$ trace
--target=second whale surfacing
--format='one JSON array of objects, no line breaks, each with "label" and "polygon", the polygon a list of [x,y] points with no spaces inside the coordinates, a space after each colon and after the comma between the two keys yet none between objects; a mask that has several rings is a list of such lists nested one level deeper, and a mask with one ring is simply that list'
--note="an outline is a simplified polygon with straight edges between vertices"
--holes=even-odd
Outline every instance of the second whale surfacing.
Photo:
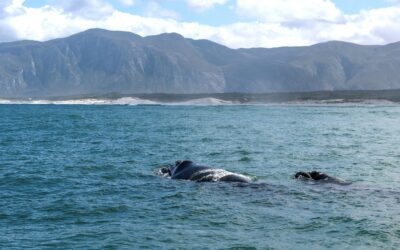
[{"label": "second whale surfacing", "polygon": [[166,176],[169,176],[173,179],[181,179],[194,181],[201,182],[215,182],[219,181],[228,182],[236,182],[247,183],[252,182],[250,178],[246,176],[234,173],[221,169],[213,168],[208,166],[198,165],[191,161],[187,160],[177,161],[176,160],[175,165],[170,165],[169,167],[165,167],[161,169],[161,173]]},{"label": "second whale surfacing", "polygon": [[336,177],[335,177],[316,171],[306,172],[300,171],[295,174],[294,178],[304,180],[309,180],[318,182],[323,183],[330,183],[342,185],[349,185],[352,183]]}]

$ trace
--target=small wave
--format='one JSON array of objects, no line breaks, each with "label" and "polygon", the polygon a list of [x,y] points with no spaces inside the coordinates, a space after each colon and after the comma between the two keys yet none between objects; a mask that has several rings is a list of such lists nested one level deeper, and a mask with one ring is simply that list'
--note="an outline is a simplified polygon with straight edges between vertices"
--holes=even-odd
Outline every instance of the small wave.
[{"label": "small wave", "polygon": [[0,104],[22,104],[45,105],[143,105],[150,106],[169,105],[176,106],[174,105],[191,106],[208,106],[231,105],[294,105],[317,106],[342,106],[373,105],[379,106],[380,105],[386,106],[399,105],[399,103],[381,99],[354,99],[350,100],[340,99],[314,100],[298,100],[283,102],[245,102],[231,101],[210,97],[200,98],[183,101],[156,101],[134,97],[123,97],[118,99],[96,98],[70,99],[61,100],[33,99],[5,99],[0,98]]},{"label": "small wave", "polygon": [[369,100],[361,100],[358,102],[362,104],[373,105],[398,105],[398,103],[392,101],[381,99],[371,99]]},{"label": "small wave", "polygon": [[237,103],[230,101],[223,100],[221,99],[213,98],[209,97],[211,98],[204,98],[194,99],[182,102],[176,103],[172,103],[170,104],[179,105],[203,105],[207,106],[208,105],[228,105],[237,104]]},{"label": "small wave", "polygon": [[319,106],[323,105],[332,106],[345,106],[352,105],[350,106],[359,105],[398,105],[400,104],[389,100],[381,99],[352,99],[348,100],[342,99],[328,99],[326,100],[310,100],[292,101],[284,102],[280,104],[295,105],[312,105]]},{"label": "small wave", "polygon": [[235,152],[235,153],[246,156],[251,154],[252,153],[246,150],[239,150]]},{"label": "small wave", "polygon": [[243,162],[250,162],[251,160],[251,158],[246,156],[246,157],[239,158],[241,159],[238,161]]},{"label": "small wave", "polygon": [[189,100],[181,102],[160,102],[134,97],[121,97],[123,98],[113,99],[90,98],[78,99],[52,100],[41,99],[35,100],[29,99],[25,100],[9,99],[0,99],[0,104],[25,104],[48,105],[198,105],[202,106],[215,105],[227,105],[236,104],[235,102],[214,98],[202,98]]},{"label": "small wave", "polygon": [[80,99],[58,100],[16,100],[0,99],[0,104],[22,104],[45,105],[156,105],[160,103],[149,100],[133,97],[122,97],[124,98],[112,99],[104,99],[90,98]]},{"label": "small wave", "polygon": [[153,101],[139,98],[133,97],[125,97],[121,98],[114,100],[111,101],[110,104],[121,105],[155,105],[160,104],[160,103]]},{"label": "small wave", "polygon": [[10,100],[5,99],[1,99],[0,97],[0,104],[12,104]]},{"label": "small wave", "polygon": [[50,104],[69,105],[149,105],[156,104],[158,103],[148,100],[139,98],[131,97],[122,97],[124,98],[112,99],[88,99],[68,100],[54,101]]},{"label": "small wave", "polygon": [[50,104],[59,105],[93,105],[106,104],[107,102],[106,100],[96,99],[79,99],[77,100],[66,100],[54,101],[50,101]]}]

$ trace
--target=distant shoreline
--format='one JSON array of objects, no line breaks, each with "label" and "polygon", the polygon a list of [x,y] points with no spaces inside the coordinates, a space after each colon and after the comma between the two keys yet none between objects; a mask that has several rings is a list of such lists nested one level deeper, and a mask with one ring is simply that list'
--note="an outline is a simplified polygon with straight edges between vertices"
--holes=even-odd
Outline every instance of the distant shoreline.
[{"label": "distant shoreline", "polygon": [[29,104],[29,102],[48,101],[48,104],[62,104],[67,101],[91,100],[92,104],[131,104],[128,100],[133,100],[142,105],[169,104],[173,103],[180,104],[189,103],[195,100],[200,105],[202,100],[207,104],[273,104],[281,103],[298,104],[306,103],[327,104],[354,103],[368,103],[372,100],[372,103],[385,102],[400,103],[400,90],[373,90],[351,91],[327,91],[305,92],[271,93],[258,94],[250,93],[230,93],[176,94],[158,93],[160,94],[121,94],[117,93],[101,94],[93,94],[51,97],[24,97],[18,98],[0,97],[0,101],[5,105],[7,101],[11,104],[15,102],[23,102]]}]

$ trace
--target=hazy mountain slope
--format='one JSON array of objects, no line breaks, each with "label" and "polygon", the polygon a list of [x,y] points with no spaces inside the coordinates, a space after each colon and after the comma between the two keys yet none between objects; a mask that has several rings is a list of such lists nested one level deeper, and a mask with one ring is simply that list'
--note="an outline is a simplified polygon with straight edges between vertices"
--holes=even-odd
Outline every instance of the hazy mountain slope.
[{"label": "hazy mountain slope", "polygon": [[[253,67],[259,67],[259,73],[264,70],[264,74],[249,83],[259,85],[258,81],[266,84],[270,81],[278,83],[272,91],[304,91],[327,90],[360,90],[389,89],[400,88],[400,75],[396,68],[400,67],[399,53],[400,45],[374,46],[362,46],[349,43],[333,41],[334,42],[323,43],[307,47],[267,49],[257,49],[243,50],[244,53],[255,55],[259,55],[264,59],[255,63]],[[265,72],[273,67],[271,64],[281,70],[280,74],[282,78],[269,80],[275,75]],[[238,72],[243,70],[243,65],[234,65],[229,72]],[[238,74],[245,78],[245,71]]]},{"label": "hazy mountain slope", "polygon": [[22,41],[0,44],[0,97],[39,96],[56,96],[82,94],[101,94],[113,92],[124,93],[207,93],[240,92],[258,93],[263,92],[280,92],[326,90],[343,90],[396,89],[400,87],[400,43],[383,46],[364,46],[336,41],[305,47],[288,47],[269,49],[259,48],[234,50],[207,40],[186,39],[178,34],[163,34],[155,36],[141,37],[132,33],[92,29],[66,38],[52,40],[46,42]]}]

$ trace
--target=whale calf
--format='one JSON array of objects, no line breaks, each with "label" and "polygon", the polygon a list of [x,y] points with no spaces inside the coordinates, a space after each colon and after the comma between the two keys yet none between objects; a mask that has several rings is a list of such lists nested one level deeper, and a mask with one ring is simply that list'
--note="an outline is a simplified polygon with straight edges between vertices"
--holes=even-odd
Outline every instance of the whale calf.
[{"label": "whale calf", "polygon": [[250,178],[246,176],[234,173],[221,169],[214,168],[207,166],[195,164],[194,162],[187,160],[181,161],[176,161],[174,165],[170,165],[161,169],[161,173],[165,176],[169,176],[173,179],[181,179],[194,181],[201,182],[215,182],[219,181],[228,182],[236,182],[247,183],[252,182]]},{"label": "whale calf", "polygon": [[348,185],[352,183],[339,178],[333,177],[324,173],[319,172],[317,171],[305,172],[299,171],[301,172],[297,172],[294,177],[297,179],[307,180],[311,180],[323,183],[332,183],[342,185]]}]

